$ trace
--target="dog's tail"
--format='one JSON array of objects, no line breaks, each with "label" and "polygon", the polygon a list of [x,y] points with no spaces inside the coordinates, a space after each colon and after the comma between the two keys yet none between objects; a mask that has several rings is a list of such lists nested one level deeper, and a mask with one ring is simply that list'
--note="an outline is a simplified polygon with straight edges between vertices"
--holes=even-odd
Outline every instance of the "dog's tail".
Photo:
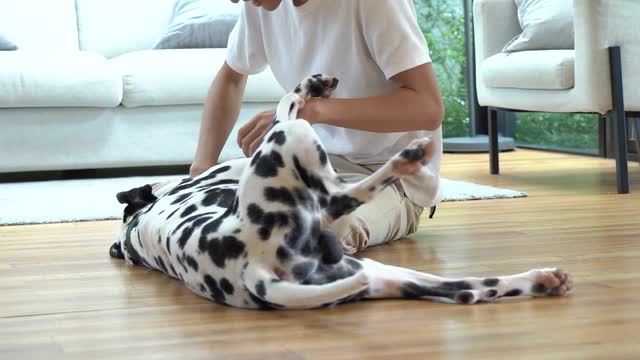
[{"label": "dog's tail", "polygon": [[305,285],[288,281],[276,279],[273,274],[262,267],[256,266],[247,268],[244,277],[244,281],[248,290],[260,301],[264,301],[265,305],[275,308],[286,309],[308,309],[321,307],[346,300],[368,289],[368,277],[363,271],[359,271],[349,277],[321,285]]}]

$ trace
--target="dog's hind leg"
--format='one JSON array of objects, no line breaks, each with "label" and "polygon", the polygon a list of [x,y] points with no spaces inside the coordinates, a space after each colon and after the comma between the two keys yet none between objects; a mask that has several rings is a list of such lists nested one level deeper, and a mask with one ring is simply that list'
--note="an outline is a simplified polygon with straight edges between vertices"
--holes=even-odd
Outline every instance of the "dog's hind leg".
[{"label": "dog's hind leg", "polygon": [[430,299],[446,298],[464,304],[471,304],[483,301],[493,301],[504,297],[527,296],[559,296],[564,295],[572,289],[573,283],[569,274],[557,268],[535,269],[519,274],[487,278],[467,277],[456,279],[441,277],[404,268],[387,265],[368,259],[360,260],[369,280],[369,288],[365,298],[397,298]]},{"label": "dog's hind leg", "polygon": [[243,277],[245,286],[255,297],[274,308],[287,309],[311,309],[333,304],[360,294],[364,295],[368,288],[368,276],[362,271],[357,271],[351,276],[324,284],[310,284],[306,285],[279,279],[276,275],[259,265],[247,267]]},{"label": "dog's hind leg", "polygon": [[[338,190],[334,190],[328,200],[326,206],[323,206],[324,214],[323,218],[325,226],[330,224],[335,220],[356,210],[357,207],[370,200],[379,192],[383,190],[397,180],[402,177],[415,175],[433,156],[435,150],[433,142],[427,138],[415,140],[404,150],[397,154],[381,167],[372,174],[358,182],[351,184],[339,184],[335,181],[332,188],[338,188]],[[324,178],[328,180],[333,178],[326,176]]]}]

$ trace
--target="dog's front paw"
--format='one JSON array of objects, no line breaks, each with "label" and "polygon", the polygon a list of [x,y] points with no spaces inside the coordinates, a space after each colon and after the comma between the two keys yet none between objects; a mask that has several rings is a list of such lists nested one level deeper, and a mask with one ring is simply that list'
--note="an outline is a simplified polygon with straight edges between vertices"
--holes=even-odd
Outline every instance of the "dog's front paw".
[{"label": "dog's front paw", "polygon": [[312,97],[321,97],[326,98],[330,97],[333,91],[337,88],[339,80],[337,78],[323,74],[315,74],[307,77],[295,88],[294,93],[305,99]]},{"label": "dog's front paw", "polygon": [[424,165],[432,159],[435,152],[435,143],[429,138],[425,138],[421,139],[417,139],[411,142],[409,146],[393,157],[391,161],[394,173],[398,176],[408,176],[415,175],[420,169]]}]

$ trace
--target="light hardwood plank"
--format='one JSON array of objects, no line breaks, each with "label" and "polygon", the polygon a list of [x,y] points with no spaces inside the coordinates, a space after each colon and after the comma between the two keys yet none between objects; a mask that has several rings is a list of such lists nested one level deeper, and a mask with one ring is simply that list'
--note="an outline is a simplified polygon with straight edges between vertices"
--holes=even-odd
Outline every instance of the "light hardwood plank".
[{"label": "light hardwood plank", "polygon": [[433,220],[424,215],[418,233],[394,243],[375,247],[360,254],[387,263],[446,276],[495,275],[517,272],[536,267],[559,266],[572,272],[577,287],[570,297],[529,300],[517,300],[470,306],[462,306],[423,301],[367,301],[329,309],[306,311],[264,312],[240,310],[213,304],[192,294],[179,283],[158,273],[124,266],[121,261],[109,259],[107,252],[117,227],[117,221],[0,227],[0,359],[283,359],[499,359],[639,359],[640,347],[636,338],[640,322],[640,165],[630,162],[632,194],[616,195],[615,170],[612,160],[523,150],[501,154],[501,176],[489,176],[487,154],[445,155],[442,172],[444,177],[527,191],[529,198],[442,203]]}]

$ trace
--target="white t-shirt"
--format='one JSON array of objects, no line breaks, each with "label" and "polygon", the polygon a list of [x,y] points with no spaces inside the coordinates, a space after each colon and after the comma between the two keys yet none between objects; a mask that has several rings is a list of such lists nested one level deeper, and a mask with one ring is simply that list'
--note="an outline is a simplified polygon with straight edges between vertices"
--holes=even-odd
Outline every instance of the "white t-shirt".
[{"label": "white t-shirt", "polygon": [[[262,72],[269,66],[280,85],[287,91],[295,88],[303,78],[311,74],[324,73],[338,78],[340,83],[332,98],[360,98],[385,94],[400,86],[389,79],[398,73],[431,61],[427,44],[416,20],[415,9],[412,0],[311,0],[299,7],[294,6],[292,0],[284,0],[273,13],[246,3],[238,21],[230,35],[226,61],[231,68],[240,73],[250,75]],[[329,153],[343,156],[352,162],[364,164],[382,163],[400,151],[415,138],[431,136],[437,146],[436,157],[415,177],[401,179],[405,192],[412,201],[424,207],[430,207],[440,201],[439,174],[442,151],[442,130],[387,133],[368,132],[315,123],[314,129]]]}]

